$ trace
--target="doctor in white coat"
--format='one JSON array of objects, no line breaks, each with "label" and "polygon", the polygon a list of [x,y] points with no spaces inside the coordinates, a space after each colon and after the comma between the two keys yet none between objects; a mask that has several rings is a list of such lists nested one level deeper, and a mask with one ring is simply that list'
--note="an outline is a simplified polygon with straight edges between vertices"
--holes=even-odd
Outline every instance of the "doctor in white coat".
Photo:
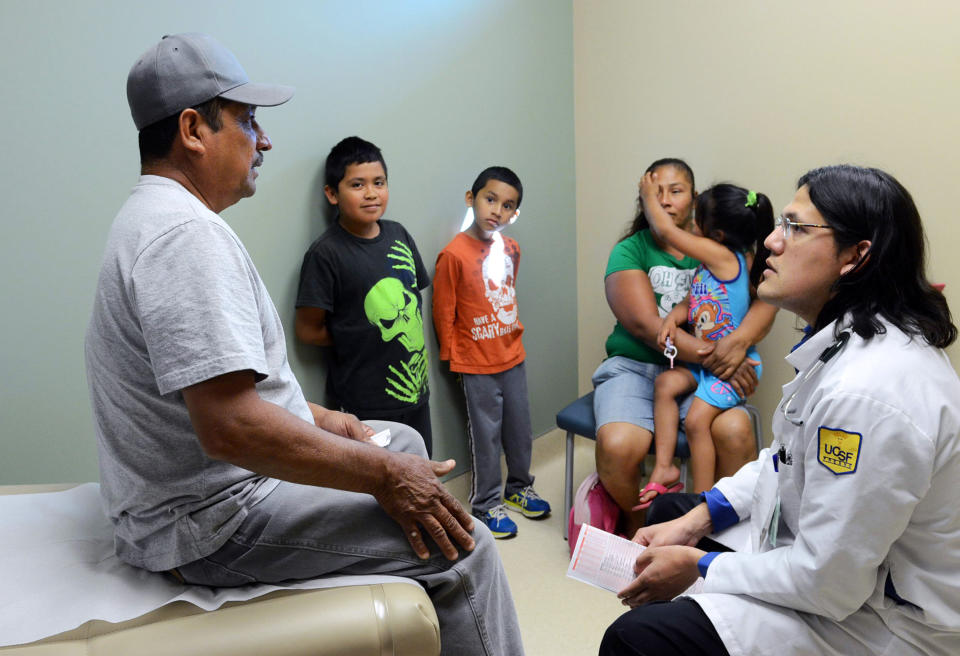
[{"label": "doctor in white coat", "polygon": [[[765,242],[771,252],[757,289],[761,299],[794,312],[809,325],[802,343],[786,358],[799,372],[785,387],[773,420],[774,442],[755,460],[702,495],[663,495],[649,516],[676,517],[640,529],[633,540],[650,547],[636,561],[637,578],[619,595],[631,609],[606,630],[600,654],[697,654],[745,656],[960,654],[960,381],[943,350],[957,335],[944,296],[930,285],[924,274],[924,237],[919,215],[907,190],[883,171],[843,165],[812,170],[800,179],[797,192]],[[705,537],[742,522],[749,525],[750,546],[732,553]],[[701,574],[705,579],[702,592],[668,601],[684,591]]]}]

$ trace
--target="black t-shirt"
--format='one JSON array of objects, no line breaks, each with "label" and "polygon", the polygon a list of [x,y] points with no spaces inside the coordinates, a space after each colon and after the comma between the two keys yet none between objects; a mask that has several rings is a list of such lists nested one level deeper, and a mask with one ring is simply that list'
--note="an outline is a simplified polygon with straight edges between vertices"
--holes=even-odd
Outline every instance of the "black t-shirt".
[{"label": "black t-shirt", "polygon": [[328,390],[336,402],[349,411],[372,418],[426,403],[429,393],[420,290],[430,285],[430,280],[412,236],[398,222],[379,220],[380,234],[372,239],[358,238],[336,223],[311,245],[305,255],[301,271],[296,306],[321,308],[326,311],[326,322],[333,340],[333,356],[328,373]]}]

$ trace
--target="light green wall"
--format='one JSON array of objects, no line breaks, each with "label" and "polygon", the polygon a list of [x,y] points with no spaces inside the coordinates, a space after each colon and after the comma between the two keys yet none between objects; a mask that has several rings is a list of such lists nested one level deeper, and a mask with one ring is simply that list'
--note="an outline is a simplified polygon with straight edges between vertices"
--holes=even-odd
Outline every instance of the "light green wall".
[{"label": "light green wall", "polygon": [[[0,1],[0,83],[4,91],[4,146],[0,172],[4,227],[0,248],[0,300],[5,314],[0,333],[0,370],[3,374],[0,431],[0,484],[96,480],[96,453],[83,366],[83,339],[107,227],[138,176],[136,134],[125,101],[125,76],[134,59],[164,33],[205,30],[233,49],[253,80],[293,84],[298,92],[288,106],[262,109],[257,116],[275,144],[260,172],[257,195],[224,212],[251,253],[288,329],[291,363],[309,398],[321,398],[323,373],[318,351],[292,343],[293,304],[302,252],[326,226],[322,206],[322,161],[330,147],[342,137],[355,133],[379,144],[389,165],[391,196],[387,217],[399,220],[412,232],[431,272],[436,253],[453,237],[463,215],[463,195],[477,173],[488,164],[506,164],[517,171],[525,186],[522,219],[508,230],[524,248],[518,290],[525,335],[535,433],[550,429],[556,409],[575,395],[577,359],[574,194],[572,4],[553,0],[377,2],[66,2]],[[436,457],[457,457],[460,471],[467,463],[462,396],[436,357],[435,339],[430,339]]]}]

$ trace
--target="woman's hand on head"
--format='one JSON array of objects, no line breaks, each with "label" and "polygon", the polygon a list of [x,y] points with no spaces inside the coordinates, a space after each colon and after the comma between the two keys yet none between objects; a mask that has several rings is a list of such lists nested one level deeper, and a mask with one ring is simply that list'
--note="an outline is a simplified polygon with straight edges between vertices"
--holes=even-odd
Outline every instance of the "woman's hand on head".
[{"label": "woman's hand on head", "polygon": [[659,205],[659,182],[657,172],[647,172],[642,177],[638,185],[640,192],[640,197],[646,209],[655,203]]},{"label": "woman's hand on head", "polygon": [[659,203],[660,201],[657,197],[660,192],[660,183],[659,176],[653,171],[649,171],[644,174],[637,185],[640,189],[640,197],[644,205],[648,203]]}]

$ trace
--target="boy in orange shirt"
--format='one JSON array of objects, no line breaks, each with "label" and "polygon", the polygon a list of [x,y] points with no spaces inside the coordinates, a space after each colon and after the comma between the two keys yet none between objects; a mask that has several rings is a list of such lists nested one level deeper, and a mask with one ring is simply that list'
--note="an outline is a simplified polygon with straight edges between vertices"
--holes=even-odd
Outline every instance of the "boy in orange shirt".
[{"label": "boy in orange shirt", "polygon": [[[517,525],[506,515],[505,507],[531,518],[546,516],[551,506],[534,491],[530,472],[532,436],[522,340],[523,325],[518,320],[515,283],[521,251],[516,241],[499,233],[516,218],[522,197],[522,186],[516,174],[503,166],[484,169],[466,195],[466,204],[473,210],[474,220],[470,227],[456,236],[438,256],[434,280],[433,318],[440,342],[440,359],[449,361],[451,371],[461,374],[467,405],[469,438],[474,471],[470,500],[473,514],[483,521],[497,539],[517,535]],[[501,498],[500,446],[505,454],[508,472],[503,502]]]}]

